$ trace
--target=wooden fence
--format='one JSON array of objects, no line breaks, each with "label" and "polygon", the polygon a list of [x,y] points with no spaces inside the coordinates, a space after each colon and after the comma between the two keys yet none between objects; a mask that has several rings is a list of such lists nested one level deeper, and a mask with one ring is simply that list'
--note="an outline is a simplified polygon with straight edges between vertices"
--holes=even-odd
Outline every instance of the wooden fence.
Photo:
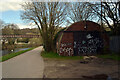
[{"label": "wooden fence", "polygon": [[120,36],[111,36],[110,39],[110,50],[114,52],[120,52]]}]

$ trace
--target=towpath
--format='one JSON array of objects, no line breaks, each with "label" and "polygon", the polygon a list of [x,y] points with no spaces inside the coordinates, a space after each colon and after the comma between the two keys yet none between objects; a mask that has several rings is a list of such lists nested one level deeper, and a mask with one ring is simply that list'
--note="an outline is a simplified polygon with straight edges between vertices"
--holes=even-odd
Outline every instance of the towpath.
[{"label": "towpath", "polygon": [[42,46],[41,46],[39,47],[38,47],[30,51],[24,53],[13,58],[6,61],[2,62],[2,77],[5,78],[42,78],[43,76],[44,64],[43,59],[40,55],[40,54],[42,50]]}]

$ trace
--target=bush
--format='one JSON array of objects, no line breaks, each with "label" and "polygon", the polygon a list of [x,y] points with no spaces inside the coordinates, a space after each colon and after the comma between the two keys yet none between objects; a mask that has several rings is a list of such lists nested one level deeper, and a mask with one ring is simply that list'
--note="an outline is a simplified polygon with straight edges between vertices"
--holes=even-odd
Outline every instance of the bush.
[{"label": "bush", "polygon": [[17,42],[21,42],[28,43],[29,42],[29,38],[19,38],[21,39],[17,39]]},{"label": "bush", "polygon": [[102,50],[103,53],[101,54],[110,54],[111,53],[108,46],[104,46],[106,47],[103,47],[103,52]]}]

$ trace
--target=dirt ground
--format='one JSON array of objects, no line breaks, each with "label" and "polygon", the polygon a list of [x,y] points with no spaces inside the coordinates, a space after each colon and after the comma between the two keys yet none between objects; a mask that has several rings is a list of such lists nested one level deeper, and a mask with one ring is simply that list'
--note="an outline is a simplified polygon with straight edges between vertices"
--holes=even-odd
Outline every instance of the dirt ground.
[{"label": "dirt ground", "polygon": [[85,63],[82,63],[80,62],[84,60],[66,60],[50,59],[44,58],[44,63],[45,67],[44,72],[44,77],[47,78],[82,78],[82,76],[90,76],[100,74],[105,74],[111,77],[112,78],[119,78],[119,74],[118,76],[119,72],[117,71],[119,71],[118,66],[118,61],[116,61],[108,59],[103,59],[99,58],[93,59],[87,63],[83,64]]}]

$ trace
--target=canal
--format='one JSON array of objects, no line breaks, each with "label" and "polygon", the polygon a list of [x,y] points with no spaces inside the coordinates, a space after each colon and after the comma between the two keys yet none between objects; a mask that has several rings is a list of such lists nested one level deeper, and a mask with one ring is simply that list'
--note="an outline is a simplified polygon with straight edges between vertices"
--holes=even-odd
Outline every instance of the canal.
[{"label": "canal", "polygon": [[20,51],[30,49],[28,48],[17,48],[13,50],[0,50],[0,54],[1,53],[3,54],[1,55],[0,56],[3,56],[7,54],[14,53]]}]

